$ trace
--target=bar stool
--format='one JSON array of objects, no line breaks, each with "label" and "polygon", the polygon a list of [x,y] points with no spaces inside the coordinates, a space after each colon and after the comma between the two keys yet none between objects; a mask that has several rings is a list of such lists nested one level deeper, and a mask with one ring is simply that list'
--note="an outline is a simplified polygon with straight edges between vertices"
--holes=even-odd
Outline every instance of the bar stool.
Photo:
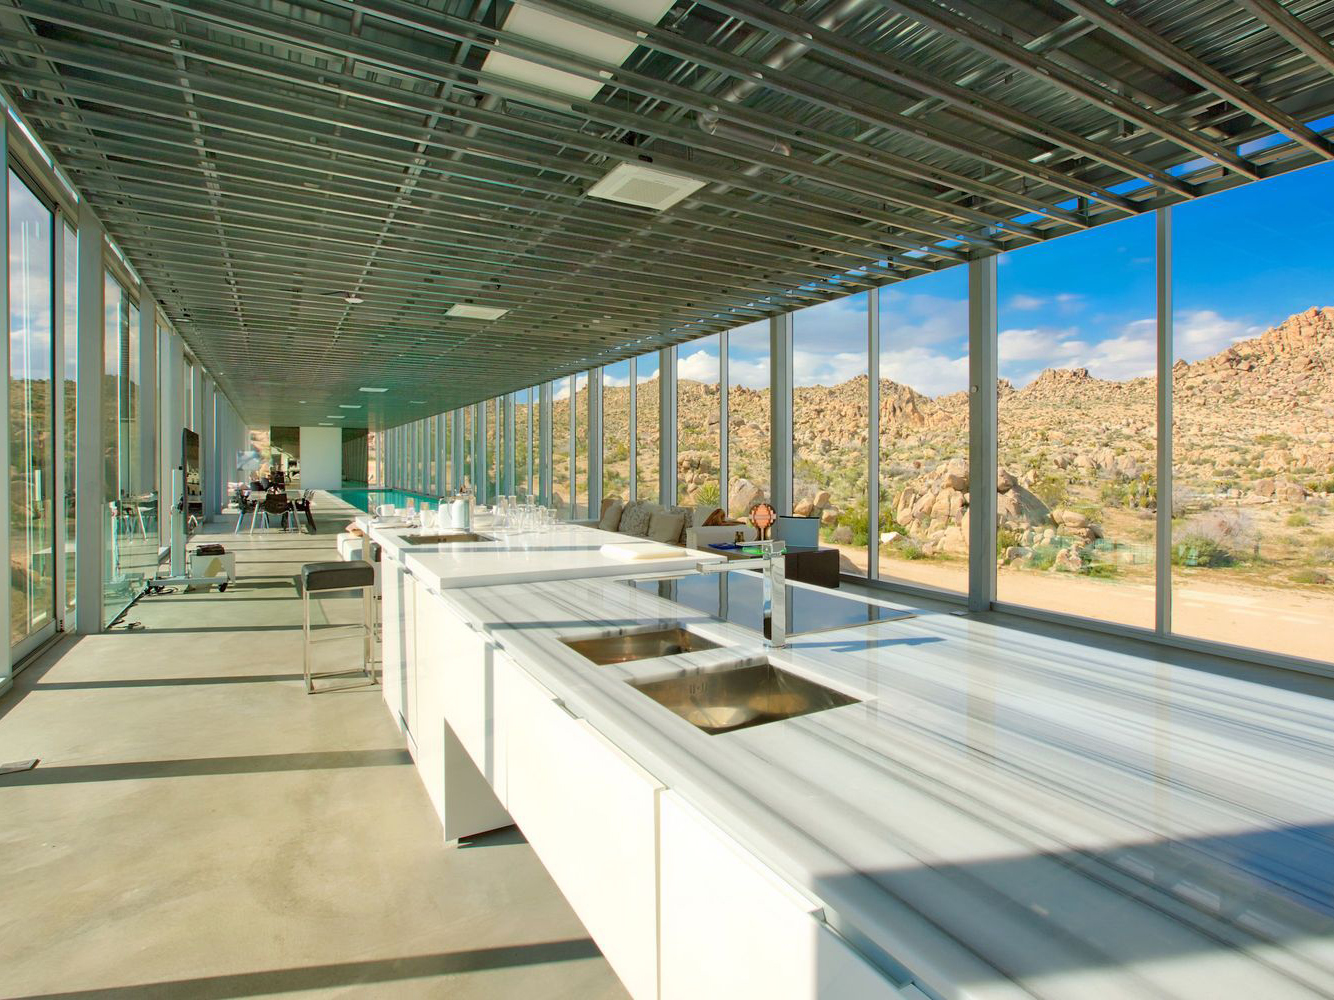
[{"label": "bar stool", "polygon": [[372,686],[376,683],[374,671],[374,615],[373,605],[374,569],[368,562],[358,561],[334,561],[305,564],[295,582],[303,600],[303,668],[307,693],[314,693],[313,679],[339,676],[358,672],[357,668],[313,674],[311,648],[314,643],[349,638],[348,633],[312,638],[310,610],[311,595],[342,591],[358,591],[362,594],[363,618],[361,623],[350,623],[347,627],[360,630],[363,638],[363,664],[360,671],[365,673]]}]

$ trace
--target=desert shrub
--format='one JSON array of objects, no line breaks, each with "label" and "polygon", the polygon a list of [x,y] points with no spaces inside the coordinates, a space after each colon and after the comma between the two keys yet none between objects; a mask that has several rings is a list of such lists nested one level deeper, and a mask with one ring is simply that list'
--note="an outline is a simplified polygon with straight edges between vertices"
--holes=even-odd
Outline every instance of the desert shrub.
[{"label": "desert shrub", "polygon": [[925,554],[920,546],[912,542],[907,542],[898,548],[898,552],[901,557],[910,560],[917,560],[925,558]]},{"label": "desert shrub", "polygon": [[697,506],[718,506],[721,502],[721,496],[720,485],[715,482],[708,482],[699,487],[695,494],[695,501]]},{"label": "desert shrub", "polygon": [[1234,508],[1219,508],[1201,512],[1191,517],[1181,526],[1180,541],[1173,545],[1173,562],[1179,565],[1218,566],[1231,565],[1249,558],[1255,551],[1258,539],[1250,513]]},{"label": "desert shrub", "polygon": [[1033,549],[1029,562],[1029,566],[1034,569],[1041,570],[1048,570],[1054,565],[1058,549],[1054,546],[1044,546]]},{"label": "desert shrub", "polygon": [[1031,488],[1032,492],[1050,508],[1058,507],[1064,503],[1068,494],[1068,481],[1061,477],[1050,474],[1042,474]]},{"label": "desert shrub", "polygon": [[997,535],[997,552],[1002,553],[1010,547],[1020,545],[1021,534],[1011,529],[1002,528],[998,528]]},{"label": "desert shrub", "polygon": [[1291,578],[1295,583],[1302,584],[1311,584],[1315,585],[1328,584],[1331,578],[1325,573],[1310,569],[1300,569],[1293,573]]},{"label": "desert shrub", "polygon": [[1083,574],[1092,578],[1109,579],[1117,577],[1120,571],[1116,565],[1109,563],[1098,563],[1086,564],[1083,570]]},{"label": "desert shrub", "polygon": [[1173,545],[1171,559],[1172,564],[1176,566],[1195,566],[1217,568],[1232,565],[1235,561],[1232,552],[1215,540],[1199,535],[1188,535]]},{"label": "desert shrub", "polygon": [[1306,483],[1307,489],[1313,492],[1326,493],[1334,493],[1334,476],[1323,480],[1313,480]]},{"label": "desert shrub", "polygon": [[1295,512],[1286,517],[1285,524],[1287,527],[1296,528],[1305,527],[1310,525],[1310,519],[1303,513],[1299,512]]},{"label": "desert shrub", "polygon": [[[853,536],[853,545],[866,546],[870,539],[869,512],[866,507],[853,506],[846,509],[839,514],[839,525],[845,525],[851,528]],[[892,515],[882,508],[879,517],[879,528],[876,534],[877,541],[881,533],[896,531],[906,535],[905,529],[894,521]]]}]

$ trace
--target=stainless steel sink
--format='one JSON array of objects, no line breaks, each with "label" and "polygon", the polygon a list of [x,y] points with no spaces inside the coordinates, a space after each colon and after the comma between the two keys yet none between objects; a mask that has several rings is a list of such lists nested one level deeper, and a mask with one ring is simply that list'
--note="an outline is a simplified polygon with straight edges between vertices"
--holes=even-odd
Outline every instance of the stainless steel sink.
[{"label": "stainless steel sink", "polygon": [[569,647],[594,663],[601,665],[617,664],[644,659],[718,648],[719,644],[678,626],[674,627],[612,635],[580,640],[561,640]]},{"label": "stainless steel sink", "polygon": [[707,670],[662,680],[628,683],[711,736],[856,703],[857,699],[776,666],[766,659],[730,668]]},{"label": "stainless steel sink", "polygon": [[492,541],[492,537],[470,532],[460,532],[462,533],[406,535],[402,536],[406,545],[410,546],[432,545],[446,543]]}]

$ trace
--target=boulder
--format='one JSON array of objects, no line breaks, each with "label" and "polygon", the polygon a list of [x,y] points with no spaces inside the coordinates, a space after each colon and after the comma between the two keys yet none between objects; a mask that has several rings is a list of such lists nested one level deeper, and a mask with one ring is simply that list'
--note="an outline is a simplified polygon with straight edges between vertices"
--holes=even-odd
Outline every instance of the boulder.
[{"label": "boulder", "polygon": [[1085,515],[1076,511],[1061,508],[1051,511],[1050,515],[1053,521],[1066,528],[1081,529],[1088,526],[1088,519]]},{"label": "boulder", "polygon": [[825,527],[833,527],[838,524],[839,512],[836,508],[831,507],[822,511],[820,515],[821,525]]},{"label": "boulder", "polygon": [[764,501],[766,494],[763,489],[747,479],[741,478],[734,481],[729,492],[728,504],[729,510],[747,512],[756,504]]},{"label": "boulder", "polygon": [[891,531],[889,532],[882,532],[880,536],[880,545],[890,545],[897,541],[903,537],[898,531]]},{"label": "boulder", "polygon": [[1008,492],[1019,483],[1018,479],[1012,474],[1004,469],[998,469],[997,476],[997,489],[999,494],[1003,494]]},{"label": "boulder", "polygon": [[834,544],[843,545],[849,545],[853,543],[853,532],[851,527],[847,525],[839,525],[833,532],[831,537]]},{"label": "boulder", "polygon": [[1052,569],[1058,572],[1083,572],[1083,561],[1077,547],[1072,546],[1068,548],[1059,550],[1056,555]]},{"label": "boulder", "polygon": [[831,506],[831,496],[829,490],[820,490],[815,495],[813,499],[813,504],[816,510],[823,510]]},{"label": "boulder", "polygon": [[793,509],[793,515],[800,517],[809,517],[814,515],[815,511],[814,505],[810,499],[803,499],[796,504]]}]

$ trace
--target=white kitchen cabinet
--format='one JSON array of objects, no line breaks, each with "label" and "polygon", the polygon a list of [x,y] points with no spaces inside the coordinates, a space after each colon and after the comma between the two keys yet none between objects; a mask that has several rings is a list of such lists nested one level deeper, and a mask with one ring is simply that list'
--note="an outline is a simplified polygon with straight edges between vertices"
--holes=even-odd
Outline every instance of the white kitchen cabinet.
[{"label": "white kitchen cabinet", "polygon": [[[510,825],[511,821],[484,774],[454,728],[455,719],[471,719],[457,702],[454,678],[481,672],[483,664],[489,662],[490,648],[481,635],[468,630],[438,596],[416,580],[411,589],[415,687],[414,728],[417,770],[441,822],[444,840],[449,841]],[[460,628],[467,632],[470,640],[460,645]]]},{"label": "white kitchen cabinet", "polygon": [[507,659],[487,638],[459,613],[437,598],[432,613],[434,652],[432,658],[442,663],[441,681],[444,710],[450,727],[502,804],[506,802],[505,749],[503,736],[497,730],[496,695],[496,664],[498,659]]},{"label": "white kitchen cabinet", "polygon": [[660,1000],[734,1000],[751,997],[769,1000],[901,1000],[904,995],[821,920],[816,906],[673,792],[659,795],[660,853]]},{"label": "white kitchen cabinet", "polygon": [[500,664],[497,680],[507,745],[507,797],[510,813],[634,1000],[650,1000],[657,996],[656,831],[656,799],[661,786],[584,721],[574,718],[523,670],[506,661]]},{"label": "white kitchen cabinet", "polygon": [[382,553],[381,642],[381,680],[383,697],[394,721],[406,733],[409,729],[409,667],[412,659],[407,645],[416,639],[407,628],[407,616],[412,579],[406,575],[403,565],[393,560],[386,549]]}]

